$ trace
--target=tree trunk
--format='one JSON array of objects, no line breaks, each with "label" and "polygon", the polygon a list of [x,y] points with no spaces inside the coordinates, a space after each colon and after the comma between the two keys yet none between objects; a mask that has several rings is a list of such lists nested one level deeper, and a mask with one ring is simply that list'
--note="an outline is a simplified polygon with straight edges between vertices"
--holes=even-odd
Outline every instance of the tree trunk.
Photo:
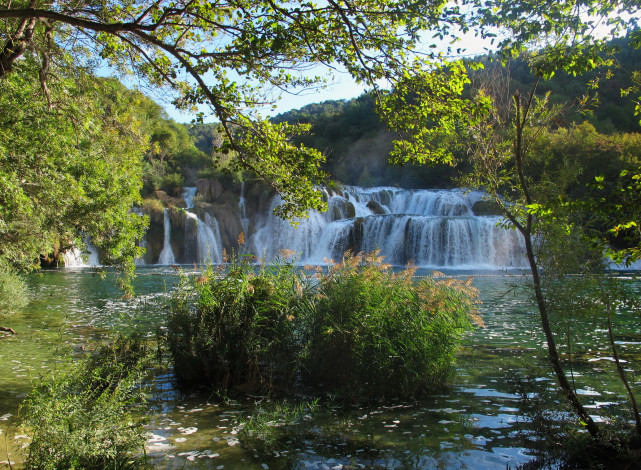
[{"label": "tree trunk", "polygon": [[628,394],[633,410],[637,434],[641,435],[641,417],[635,396],[628,382],[626,373],[621,363],[616,345],[613,331],[611,315],[613,308],[609,303],[606,305],[607,317],[608,334],[611,348],[619,376]]},{"label": "tree trunk", "polygon": [[[534,251],[532,232],[534,220],[532,213],[527,213],[525,224],[518,222],[514,216],[509,219],[514,221],[517,228],[522,235],[526,246],[526,254],[532,275],[534,292],[541,321],[541,325],[546,339],[549,360],[552,366],[560,388],[579,417],[586,425],[589,433],[593,436],[597,436],[599,431],[598,427],[580,401],[578,396],[569,381],[561,364],[553,331],[550,323],[548,310],[541,283],[538,264]],[[519,183],[527,205],[533,203],[528,183],[526,179],[523,166],[525,151],[523,147],[523,132],[538,81],[537,80],[529,97],[525,102],[525,106],[522,106],[521,97],[518,93],[514,95],[514,101],[516,114],[515,119],[515,133],[514,154]]]}]

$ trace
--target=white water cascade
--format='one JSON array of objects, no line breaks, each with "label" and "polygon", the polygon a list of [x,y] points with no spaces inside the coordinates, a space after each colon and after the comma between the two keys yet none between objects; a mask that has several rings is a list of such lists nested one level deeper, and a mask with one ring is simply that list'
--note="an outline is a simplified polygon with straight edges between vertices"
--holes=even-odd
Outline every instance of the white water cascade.
[{"label": "white water cascade", "polygon": [[66,251],[62,254],[64,265],[64,267],[70,268],[89,267],[100,266],[99,256],[96,247],[89,242],[88,238],[85,238],[85,243],[88,254],[83,254],[79,248],[74,247],[70,250]]},{"label": "white water cascade", "polygon": [[[325,213],[311,212],[308,219],[301,219],[297,228],[269,214],[260,221],[249,242],[252,253],[270,260],[285,248],[298,252],[302,263],[323,264],[326,259],[340,259],[346,250],[368,252],[379,248],[387,263],[402,265],[412,262],[419,266],[456,269],[481,269],[518,268],[526,266],[521,239],[516,232],[499,227],[500,216],[476,216],[472,210],[473,205],[484,196],[479,192],[466,192],[462,190],[403,190],[395,188],[370,188],[346,187],[339,194],[327,193],[328,209]],[[272,202],[272,209],[281,202],[276,196]]]},{"label": "white water cascade", "polygon": [[171,245],[171,221],[169,217],[168,210],[166,207],[164,210],[164,217],[163,221],[164,225],[164,237],[163,248],[160,254],[158,264],[167,265],[176,263],[175,257]]},{"label": "white water cascade", "polygon": [[241,190],[238,205],[238,211],[243,232],[245,236],[248,236],[249,226],[249,220],[246,214],[246,201],[244,193],[244,188],[245,184],[243,180],[241,183]]},{"label": "white water cascade", "polygon": [[[205,214],[205,221],[203,221],[195,214],[190,212],[186,212],[187,217],[186,226],[186,231],[191,220],[196,224],[195,256],[199,264],[204,264],[210,261],[215,264],[222,262],[222,244],[220,240],[220,232],[218,222],[208,214]],[[189,249],[194,247],[185,247]],[[192,250],[186,250],[188,253]]]},{"label": "white water cascade", "polygon": [[[205,213],[205,221],[201,220],[197,215],[188,210],[194,208],[193,201],[197,191],[197,187],[185,187],[182,196],[184,198],[187,208],[186,213],[187,219],[185,225],[185,241],[186,245],[185,250],[187,257],[192,259],[195,258],[199,264],[204,264],[210,261],[215,264],[222,262],[222,245],[219,225],[216,219]],[[188,236],[195,232],[195,241]],[[195,231],[193,226],[195,223]]]}]

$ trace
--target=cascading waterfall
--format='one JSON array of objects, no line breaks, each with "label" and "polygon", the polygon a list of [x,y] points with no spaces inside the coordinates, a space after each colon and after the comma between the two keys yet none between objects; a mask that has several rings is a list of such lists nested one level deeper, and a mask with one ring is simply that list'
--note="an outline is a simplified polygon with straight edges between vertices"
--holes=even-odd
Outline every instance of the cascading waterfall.
[{"label": "cascading waterfall", "polygon": [[[185,235],[185,251],[189,259],[195,258],[199,264],[204,264],[210,261],[213,263],[222,263],[222,246],[219,225],[215,218],[211,217],[209,214],[205,214],[205,221],[201,220],[196,214],[187,210],[193,208],[193,201],[197,191],[197,187],[185,187],[182,196],[184,198],[187,208],[186,212]],[[189,234],[195,234],[195,240]],[[195,247],[195,254],[191,249]]]},{"label": "cascading waterfall", "polygon": [[63,258],[64,266],[68,268],[91,267],[99,266],[100,264],[98,252],[95,246],[90,243],[87,236],[85,239],[85,244],[88,254],[84,255],[77,247],[74,247],[70,250],[66,251],[62,254]]},{"label": "cascading waterfall", "polygon": [[197,191],[197,187],[184,187],[183,190],[182,196],[185,201],[186,206],[187,210],[193,208],[194,204],[194,199]]},{"label": "cascading waterfall", "polygon": [[222,262],[222,248],[220,240],[220,234],[218,222],[208,214],[205,214],[205,221],[202,221],[195,213],[187,212],[187,217],[186,230],[189,225],[190,220],[196,224],[196,241],[195,245],[196,251],[195,255],[199,264],[205,264],[210,261],[215,264]]},{"label": "cascading waterfall", "polygon": [[[242,184],[236,212],[228,210],[229,197],[222,204],[222,221],[232,221],[232,226],[223,226],[207,212],[199,211],[204,221],[193,211],[197,187],[185,187],[183,195],[187,208],[184,215],[184,240],[180,247],[174,240],[175,253],[171,241],[172,224],[168,208],[163,212],[163,232],[157,226],[148,245],[155,251],[148,255],[153,258],[163,244],[157,263],[163,265],[180,263],[191,264],[222,263],[224,240],[235,240],[241,229],[245,235],[245,245],[241,249],[267,261],[274,260],[284,248],[296,252],[300,263],[325,264],[329,259],[340,260],[347,249],[354,252],[379,250],[388,264],[401,265],[410,263],[428,268],[475,269],[527,268],[522,240],[518,233],[500,227],[501,217],[493,215],[478,215],[487,212],[488,208],[475,210],[477,204],[485,195],[479,191],[449,190],[405,190],[389,187],[372,188],[344,187],[339,191],[324,190],[329,209],[322,213],[311,211],[308,218],[298,220],[297,227],[274,216],[271,212],[282,202],[278,195],[272,199],[269,211],[260,213],[251,222],[247,216],[247,204],[256,203],[245,199],[245,185]],[[63,254],[66,267],[79,267],[99,265],[97,250],[87,243],[90,254],[84,260],[77,248]],[[639,269],[638,263],[631,267],[612,265],[610,269]],[[132,212],[142,215],[142,209],[133,207]],[[239,247],[228,246],[229,252]],[[257,210],[255,206],[250,206],[253,214]],[[145,264],[141,259],[136,264]]]},{"label": "cascading waterfall", "polygon": [[164,225],[164,237],[163,248],[160,254],[158,264],[167,265],[171,264],[175,264],[176,262],[173,250],[171,246],[171,221],[169,217],[168,210],[166,207],[164,210],[164,217],[163,221]]},{"label": "cascading waterfall", "polygon": [[238,205],[238,209],[240,220],[244,235],[248,237],[249,225],[249,220],[246,214],[246,202],[244,192],[244,188],[245,184],[243,180],[241,183],[241,190]]},{"label": "cascading waterfall", "polygon": [[[380,249],[387,263],[402,265],[411,262],[420,266],[439,268],[476,269],[518,268],[526,266],[522,242],[518,234],[498,226],[501,218],[497,216],[476,216],[471,207],[483,197],[483,193],[475,191],[451,190],[403,190],[395,188],[369,188],[347,187],[339,194],[328,194],[328,209],[325,213],[311,212],[308,219],[301,219],[297,228],[271,215],[265,216],[250,240],[250,247],[253,253],[268,260],[277,256],[280,250],[286,248],[298,252],[301,262],[312,264],[322,264],[328,259],[340,259],[346,250],[367,252]],[[272,209],[281,202],[276,196],[272,202]]]}]

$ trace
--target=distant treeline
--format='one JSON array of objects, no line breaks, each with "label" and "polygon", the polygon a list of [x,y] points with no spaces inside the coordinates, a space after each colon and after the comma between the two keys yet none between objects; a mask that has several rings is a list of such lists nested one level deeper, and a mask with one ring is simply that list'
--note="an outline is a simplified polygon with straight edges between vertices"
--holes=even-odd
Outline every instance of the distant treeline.
[{"label": "distant treeline", "polygon": [[[323,169],[335,183],[365,186],[391,185],[407,188],[439,188],[455,186],[459,174],[466,169],[465,155],[460,153],[457,167],[440,166],[390,165],[387,160],[395,136],[376,115],[375,95],[366,93],[352,100],[332,100],[308,105],[273,117],[274,122],[307,123],[312,125],[311,132],[297,138],[297,143],[319,149],[327,158]],[[580,77],[557,73],[552,79],[538,83],[537,95],[550,94],[550,103],[564,106],[563,117],[553,134],[544,139],[555,143],[575,157],[582,154],[585,163],[583,182],[599,170],[614,174],[634,159],[636,133],[640,131],[639,116],[635,115],[635,101],[630,97],[621,97],[621,90],[633,86],[631,73],[641,62],[641,52],[626,45],[624,41],[615,41],[618,51],[611,57],[613,64]],[[143,193],[147,195],[159,188],[174,194],[182,185],[191,184],[197,177],[221,177],[221,161],[213,162],[222,140],[217,131],[217,124],[178,124],[169,119],[160,106],[150,101],[142,110],[148,124],[151,146],[146,153],[144,177],[145,185]],[[518,90],[527,94],[536,80],[523,60],[515,60],[510,63],[508,77],[502,77],[506,96]],[[490,75],[498,68],[489,56],[484,59],[486,68],[472,77],[473,81],[482,74]],[[594,164],[603,158],[609,159],[607,165]],[[581,140],[574,137],[587,134],[592,137]]]},{"label": "distant treeline", "polygon": [[[406,165],[402,167],[388,164],[388,155],[394,135],[388,131],[375,112],[375,95],[366,94],[351,100],[335,100],[316,103],[278,115],[273,120],[277,122],[308,123],[313,126],[309,134],[298,138],[298,142],[318,149],[326,155],[325,171],[338,183],[366,186],[379,185],[394,185],[407,188],[426,188],[455,186],[458,173],[465,168],[465,155],[459,155],[459,168]],[[629,97],[621,97],[621,90],[632,86],[631,72],[641,63],[641,51],[625,45],[624,41],[615,41],[618,51],[611,57],[613,65],[579,77],[559,73],[551,79],[538,83],[537,94],[542,96],[550,92],[550,103],[564,106],[563,120],[558,122],[558,129],[567,129],[568,135],[575,135],[572,127],[585,123],[580,132],[594,134],[594,138],[587,139],[583,149],[581,143],[572,138],[565,147],[572,146],[572,153],[589,155],[588,159],[599,159],[598,150],[593,147],[594,141],[609,142],[615,135],[620,141],[626,133],[640,132],[639,117],[635,115],[635,101]],[[506,97],[517,90],[528,94],[536,81],[523,60],[514,60],[509,67],[509,76],[503,78]],[[485,57],[485,67],[474,79],[498,69],[489,57]],[[624,158],[629,161],[629,150],[619,146],[620,150],[628,155]],[[619,168],[619,163],[610,161],[608,167]],[[606,152],[611,157],[612,149]],[[558,133],[554,139],[559,140]]]}]

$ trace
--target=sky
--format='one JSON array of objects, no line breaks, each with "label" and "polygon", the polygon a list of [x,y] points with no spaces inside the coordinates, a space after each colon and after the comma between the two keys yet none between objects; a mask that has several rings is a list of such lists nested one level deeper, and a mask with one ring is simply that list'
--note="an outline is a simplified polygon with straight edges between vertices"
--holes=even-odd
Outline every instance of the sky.
[{"label": "sky", "polygon": [[[328,100],[348,100],[359,96],[365,91],[365,87],[356,83],[347,73],[335,73],[333,82],[325,88],[316,90],[305,91],[299,94],[283,94],[280,99],[276,104],[276,109],[265,113],[268,116],[273,116],[294,109],[300,108],[308,104],[321,102]],[[168,103],[162,103],[170,118],[178,122],[187,123],[194,118],[193,114],[182,112]],[[215,118],[205,119],[205,122],[213,122]]]},{"label": "sky", "polygon": [[[282,93],[281,99],[277,101],[275,110],[266,110],[263,115],[270,117],[293,109],[297,109],[309,104],[330,100],[348,100],[359,96],[367,90],[364,85],[356,83],[348,73],[330,69],[321,65],[308,70],[308,75],[323,75],[331,72],[330,83],[325,88],[307,91],[297,94]],[[455,47],[463,49],[461,56],[474,56],[484,54],[488,52],[490,45],[489,41],[480,40],[471,33],[460,37]],[[194,117],[191,113],[181,112],[169,103],[162,103],[170,118],[178,122],[185,123],[191,122]],[[205,122],[213,122],[217,120],[213,117],[207,117],[207,109],[202,109],[205,113]],[[438,46],[444,52],[448,45],[445,41]],[[433,44],[435,40],[425,40],[424,44]]]}]

